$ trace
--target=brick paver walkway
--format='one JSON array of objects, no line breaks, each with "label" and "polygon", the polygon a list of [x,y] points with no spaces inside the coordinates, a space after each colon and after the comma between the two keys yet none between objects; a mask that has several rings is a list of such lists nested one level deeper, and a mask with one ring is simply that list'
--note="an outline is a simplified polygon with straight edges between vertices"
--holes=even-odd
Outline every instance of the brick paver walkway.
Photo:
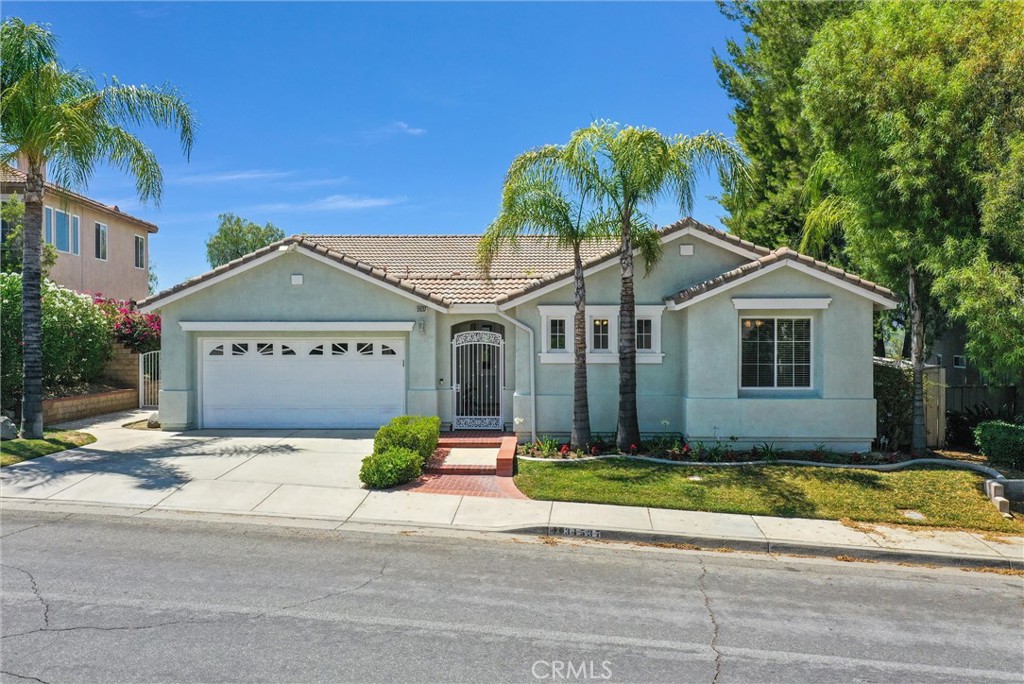
[{"label": "brick paver walkway", "polygon": [[433,474],[427,473],[417,480],[399,488],[418,493],[432,493],[512,499],[527,499],[526,495],[519,491],[511,477],[499,477],[492,475],[469,475]]}]

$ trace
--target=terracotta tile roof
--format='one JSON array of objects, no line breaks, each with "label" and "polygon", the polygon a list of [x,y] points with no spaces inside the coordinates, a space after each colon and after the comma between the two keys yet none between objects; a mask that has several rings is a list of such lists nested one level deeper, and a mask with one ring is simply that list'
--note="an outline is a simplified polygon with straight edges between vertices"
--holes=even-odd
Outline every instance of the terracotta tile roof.
[{"label": "terracotta tile roof", "polygon": [[[421,280],[459,278],[488,279],[477,260],[478,249],[481,239],[480,235],[303,235],[305,239],[387,271],[400,278]],[[513,245],[504,246],[495,256],[489,271],[490,279],[517,279],[536,280],[552,275],[572,270],[572,249],[559,246],[553,239],[539,236],[523,236]],[[613,238],[590,242],[583,246],[582,259],[589,261],[616,250],[619,242]]]},{"label": "terracotta tile roof", "polygon": [[[145,228],[150,233],[158,233],[158,225],[122,212],[118,207],[103,204],[88,197],[46,182],[45,189],[54,193],[64,195],[73,200],[97,210]],[[26,180],[26,173],[8,166],[0,165],[0,192],[6,193],[22,191]]]},{"label": "terracotta tile roof", "polygon": [[[481,237],[466,235],[303,235],[290,237],[182,283],[140,302],[144,307],[209,280],[285,246],[294,245],[338,262],[438,305],[503,303],[572,276],[572,251],[556,245],[550,238],[526,236],[498,253],[488,275],[483,273],[477,261],[477,250]],[[726,282],[768,265],[782,258],[795,259],[889,297],[893,294],[886,289],[787,249],[771,251],[688,218],[664,228],[661,234],[666,235],[690,228],[732,244],[760,257],[733,271],[679,293],[674,299],[680,302]],[[614,240],[601,240],[587,245],[584,251],[584,267],[592,267],[618,258],[618,243]]]},{"label": "terracotta tile roof", "polygon": [[412,284],[406,283],[380,269],[329,249],[300,236],[291,236],[227,263],[205,273],[187,280],[172,287],[138,302],[139,307],[145,307],[178,293],[210,280],[284,247],[292,246],[308,250],[359,271],[366,275],[404,290],[410,293],[444,307],[449,306],[452,302]]},{"label": "terracotta tile roof", "polygon": [[676,304],[680,304],[782,261],[793,261],[813,268],[825,274],[896,302],[898,298],[891,290],[875,283],[861,278],[853,274],[785,247],[770,252],[766,255],[706,281],[683,290],[669,299]]}]

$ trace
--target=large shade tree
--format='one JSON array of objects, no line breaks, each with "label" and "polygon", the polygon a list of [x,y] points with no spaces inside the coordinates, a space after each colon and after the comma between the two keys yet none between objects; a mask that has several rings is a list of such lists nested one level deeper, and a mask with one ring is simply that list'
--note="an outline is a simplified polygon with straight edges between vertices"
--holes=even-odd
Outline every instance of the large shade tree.
[{"label": "large shade tree", "polygon": [[488,229],[480,245],[480,256],[485,268],[489,267],[497,253],[503,247],[515,248],[520,235],[544,236],[559,246],[570,249],[573,255],[574,291],[573,351],[574,359],[573,409],[570,442],[573,448],[588,449],[592,442],[588,398],[586,316],[586,294],[582,248],[587,241],[614,236],[614,217],[594,202],[595,190],[580,182],[580,176],[567,166],[564,146],[550,145],[521,154],[512,162],[504,183],[500,213]]},{"label": "large shade tree", "polygon": [[107,163],[134,177],[141,201],[160,201],[163,177],[155,155],[132,131],[145,124],[176,130],[186,157],[191,151],[196,123],[195,116],[182,94],[172,86],[125,85],[113,78],[101,85],[83,71],[65,68],[59,58],[56,38],[47,25],[25,23],[14,17],[4,20],[0,28],[0,121],[2,125],[1,162],[8,163],[19,157],[26,161],[25,204],[23,248],[23,297],[24,385],[21,432],[25,438],[42,438],[41,252],[44,192],[46,180],[58,187],[84,189],[97,165]]},{"label": "large shade tree", "polygon": [[804,65],[804,111],[822,155],[817,165],[830,190],[808,214],[808,231],[842,229],[850,258],[859,270],[903,292],[908,302],[915,389],[911,447],[916,452],[926,451],[923,399],[924,345],[928,307],[936,302],[968,325],[975,354],[985,350],[981,365],[1019,373],[1022,368],[1024,301],[1020,215],[1024,134],[1024,4],[999,2],[967,3],[922,2],[918,3],[866,3],[844,20],[829,22],[817,33]]},{"label": "large shade tree", "polygon": [[635,289],[634,251],[639,249],[646,267],[650,269],[660,256],[661,244],[654,236],[655,225],[645,212],[661,199],[671,198],[683,214],[691,212],[697,180],[706,172],[719,171],[726,187],[745,177],[745,164],[740,152],[731,140],[717,133],[704,133],[693,136],[666,136],[653,129],[619,125],[601,121],[574,132],[563,151],[540,164],[546,164],[591,193],[602,212],[608,212],[613,221],[620,244],[620,301],[618,347],[619,375],[619,404],[616,435],[616,444],[623,452],[640,443],[636,388]]},{"label": "large shade tree", "polygon": [[211,268],[216,268],[284,238],[285,232],[270,222],[262,226],[254,222],[229,212],[218,215],[218,230],[206,241],[207,259]]}]

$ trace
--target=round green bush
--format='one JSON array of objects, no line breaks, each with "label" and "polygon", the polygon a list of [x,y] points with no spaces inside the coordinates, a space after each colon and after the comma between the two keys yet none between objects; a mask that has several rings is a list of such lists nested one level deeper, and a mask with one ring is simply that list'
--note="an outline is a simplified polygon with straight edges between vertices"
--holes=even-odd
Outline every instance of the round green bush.
[{"label": "round green bush", "polygon": [[997,420],[980,423],[975,429],[974,434],[980,450],[989,460],[990,464],[1008,466],[1015,469],[1024,469],[1024,425],[1019,425]]},{"label": "round green bush", "polygon": [[[49,281],[44,281],[42,291],[42,330],[43,382],[45,388],[96,380],[102,374],[105,363],[112,354],[110,321],[90,297],[58,286]],[[23,381],[22,356],[22,275],[15,273],[0,273],[0,383],[2,387],[2,403],[4,408],[12,407],[21,395]]]},{"label": "round green bush", "polygon": [[392,487],[415,479],[420,476],[422,460],[417,452],[409,449],[396,447],[374,453],[363,460],[360,472],[360,481],[373,488],[383,488]]}]

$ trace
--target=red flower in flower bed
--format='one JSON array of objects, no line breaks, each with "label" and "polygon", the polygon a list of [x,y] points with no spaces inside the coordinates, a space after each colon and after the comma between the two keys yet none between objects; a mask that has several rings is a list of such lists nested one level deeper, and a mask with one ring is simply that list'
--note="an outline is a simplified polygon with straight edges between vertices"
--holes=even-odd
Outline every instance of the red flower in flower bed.
[{"label": "red flower in flower bed", "polygon": [[159,315],[153,314],[145,314],[135,310],[132,303],[103,298],[96,294],[94,301],[112,322],[112,329],[115,340],[125,345],[134,351],[142,353],[159,349],[160,345],[161,324]]},{"label": "red flower in flower bed", "polygon": [[631,444],[630,447],[630,453],[634,455],[638,452],[638,448],[636,444]]},{"label": "red flower in flower bed", "polygon": [[570,452],[570,446],[569,444],[565,444],[561,446],[560,453],[563,458],[564,458],[568,456]]},{"label": "red flower in flower bed", "polygon": [[599,450],[597,446],[595,445],[593,446],[592,446],[590,451],[593,456],[597,456],[599,454]]}]

